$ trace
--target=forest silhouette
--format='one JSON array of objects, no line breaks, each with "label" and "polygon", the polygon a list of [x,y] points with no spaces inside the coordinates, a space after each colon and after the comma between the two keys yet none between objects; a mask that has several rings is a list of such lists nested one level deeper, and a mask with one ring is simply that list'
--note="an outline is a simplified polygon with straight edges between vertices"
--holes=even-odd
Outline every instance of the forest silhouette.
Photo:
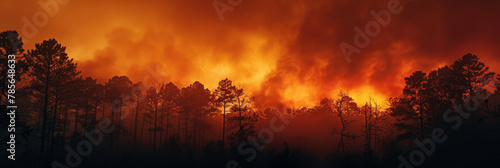
[{"label": "forest silhouette", "polygon": [[[210,90],[197,80],[187,86],[178,86],[170,82],[147,85],[141,82],[133,82],[126,76],[114,76],[102,84],[92,77],[82,76],[77,64],[66,52],[66,47],[53,38],[36,44],[32,50],[23,48],[22,39],[16,31],[3,31],[0,35],[1,90],[1,126],[3,131],[10,121],[7,112],[8,75],[7,55],[16,55],[16,102],[17,106],[16,131],[17,150],[15,162],[2,158],[2,165],[13,167],[90,167],[94,168],[107,167],[265,167],[273,168],[288,167],[492,167],[499,167],[500,146],[500,75],[493,73],[476,55],[466,54],[449,64],[428,72],[417,71],[405,78],[405,86],[400,96],[390,98],[383,102],[372,99],[366,103],[358,103],[346,92],[340,90],[336,96],[323,98],[313,107],[294,108],[290,107],[256,107],[252,95],[229,79],[221,79],[216,89]],[[444,142],[432,141],[439,130],[446,138]],[[425,154],[416,159],[414,154],[417,150]],[[5,143],[9,138],[3,133],[0,137]],[[7,158],[5,151],[1,157]]]}]

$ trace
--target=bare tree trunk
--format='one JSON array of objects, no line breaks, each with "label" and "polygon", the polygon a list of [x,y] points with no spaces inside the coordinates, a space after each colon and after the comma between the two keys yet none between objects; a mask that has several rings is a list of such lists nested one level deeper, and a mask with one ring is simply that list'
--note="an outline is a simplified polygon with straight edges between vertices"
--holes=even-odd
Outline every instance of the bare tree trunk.
[{"label": "bare tree trunk", "polygon": [[137,136],[138,117],[139,111],[139,98],[137,98],[137,102],[136,111],[135,118],[134,133],[134,142],[133,140],[134,146],[133,144],[134,149],[136,148]]},{"label": "bare tree trunk", "polygon": [[344,155],[345,155],[345,150],[344,146],[345,148],[344,139],[344,131],[345,127],[344,125],[344,121],[342,109],[342,102],[340,102],[339,105],[338,109],[337,109],[339,114],[338,114],[341,121],[341,126],[342,126],[340,134],[340,142],[339,142],[341,150],[341,154]]},{"label": "bare tree trunk", "polygon": [[198,118],[195,114],[193,124],[193,130],[191,140],[192,147],[194,151],[196,151],[197,143],[196,139],[197,139],[198,122],[197,118]]},{"label": "bare tree trunk", "polygon": [[120,148],[120,140],[121,130],[122,132],[124,128],[122,124],[121,123],[122,110],[123,102],[121,98],[120,97],[119,108],[119,113],[117,117],[117,124],[119,129],[117,131],[117,139],[116,137],[117,143],[116,142],[117,148],[118,151]]},{"label": "bare tree trunk", "polygon": [[243,130],[242,123],[243,118],[242,120],[242,103],[239,97],[238,98],[238,103],[239,119],[239,128],[240,134]]},{"label": "bare tree trunk", "polygon": [[169,126],[170,128],[169,124],[170,110],[170,109],[167,110],[167,114],[166,129],[166,143],[168,143],[169,139]]},{"label": "bare tree trunk", "polygon": [[[130,132],[129,139],[129,143],[131,144],[133,143],[134,135],[132,131],[133,129],[134,131],[134,117],[130,117],[130,130],[129,128]],[[130,115],[133,116],[134,116],[134,110],[132,109],[130,110],[132,114]]]},{"label": "bare tree trunk", "polygon": [[[143,116],[143,120],[141,130],[140,139],[140,143],[138,144],[142,144],[143,140],[142,142],[144,129],[145,121],[146,121],[145,118],[146,118],[144,114]],[[143,145],[140,146],[143,147]]]},{"label": "bare tree trunk", "polygon": [[161,148],[162,141],[163,125],[163,117],[164,107],[162,107],[160,113],[160,129],[161,127],[159,138],[159,145]]},{"label": "bare tree trunk", "polygon": [[67,128],[67,124],[69,120],[68,119],[68,110],[66,106],[64,108],[64,121],[65,119],[63,126],[63,135],[62,135],[64,139],[66,132]]},{"label": "bare tree trunk", "polygon": [[58,110],[59,103],[58,98],[58,94],[56,93],[54,108],[53,108],[54,110],[52,116],[52,121],[50,129],[50,136],[49,147],[47,151],[48,152],[53,150],[53,146],[55,134],[56,118],[57,120]]},{"label": "bare tree trunk", "polygon": [[[113,153],[114,138],[115,132],[117,130],[114,131],[109,134],[110,138],[110,152]],[[115,119],[115,109],[113,107],[113,101],[111,104],[110,110],[111,108],[111,117],[110,115],[111,119],[111,122],[114,124],[116,124]]]},{"label": "bare tree trunk", "polygon": [[154,117],[153,132],[153,154],[155,154],[156,144],[157,127],[157,116],[158,106],[157,102],[155,102],[154,109]]},{"label": "bare tree trunk", "polygon": [[181,122],[181,114],[179,110],[178,115],[178,133],[177,133],[179,137],[180,140],[180,136]]},{"label": "bare tree trunk", "polygon": [[226,118],[226,107],[227,103],[225,101],[223,104],[223,111],[224,109],[223,114],[223,123],[222,138],[222,142],[224,148],[225,145],[225,126],[226,120],[225,122]]},{"label": "bare tree trunk", "polygon": [[87,124],[88,119],[89,105],[89,100],[87,97],[86,101],[84,119],[84,129],[87,129],[88,125],[87,126],[88,122]]},{"label": "bare tree trunk", "polygon": [[372,124],[371,119],[372,114],[371,111],[371,103],[369,107],[368,104],[365,104],[364,112],[365,128],[365,141],[366,139],[365,146],[365,159],[367,160],[371,160],[372,158],[371,135],[371,129]]},{"label": "bare tree trunk", "polygon": [[188,128],[189,124],[188,121],[189,113],[190,112],[186,111],[185,124],[185,143],[188,147],[189,146],[188,143],[188,134],[189,126]]},{"label": "bare tree trunk", "polygon": [[46,131],[48,110],[49,92],[49,84],[50,80],[49,78],[50,74],[47,69],[46,76],[45,86],[44,97],[44,102],[42,123],[42,127],[41,144],[41,149],[40,153],[41,153],[43,159],[45,159],[45,154],[46,136]]},{"label": "bare tree trunk", "polygon": [[[98,102],[95,103],[94,114],[92,122],[92,128],[96,129],[95,128],[97,119],[98,107]],[[97,99],[96,101],[98,101]]]}]

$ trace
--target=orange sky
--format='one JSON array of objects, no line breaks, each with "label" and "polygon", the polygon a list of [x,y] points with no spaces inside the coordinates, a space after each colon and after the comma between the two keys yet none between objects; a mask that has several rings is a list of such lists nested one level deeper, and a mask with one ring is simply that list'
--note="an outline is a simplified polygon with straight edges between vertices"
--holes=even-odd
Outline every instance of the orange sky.
[{"label": "orange sky", "polygon": [[[390,24],[380,32],[360,54],[352,56],[352,63],[348,63],[339,48],[341,42],[353,43],[354,26],[364,27],[367,22],[374,20],[369,11],[385,9],[388,1],[292,0],[269,1],[265,0],[245,0],[232,11],[224,13],[224,21],[220,20],[212,4],[213,0],[151,1],[70,0],[65,4],[60,4],[54,16],[49,15],[47,24],[37,27],[38,33],[23,32],[23,18],[33,22],[33,16],[45,10],[35,1],[22,0],[16,1],[2,0],[0,4],[0,30],[18,30],[26,41],[24,49],[29,49],[46,38],[54,38],[67,47],[68,54],[75,59],[84,75],[96,77],[101,83],[115,75],[127,75],[135,82],[142,80],[148,69],[160,69],[164,81],[171,81],[183,87],[197,80],[213,90],[221,79],[226,77],[243,86],[256,98],[256,104],[271,105],[285,104],[297,107],[315,105],[321,97],[335,96],[339,89],[347,91],[359,102],[364,102],[371,96],[379,99],[400,94],[404,83],[404,77],[417,70],[427,71],[452,62],[467,53],[474,53],[494,71],[500,72],[498,59],[500,36],[500,2],[492,0],[445,0],[441,1],[425,0],[401,1],[404,10],[399,14],[393,15]],[[45,2],[56,0],[41,0]]]}]

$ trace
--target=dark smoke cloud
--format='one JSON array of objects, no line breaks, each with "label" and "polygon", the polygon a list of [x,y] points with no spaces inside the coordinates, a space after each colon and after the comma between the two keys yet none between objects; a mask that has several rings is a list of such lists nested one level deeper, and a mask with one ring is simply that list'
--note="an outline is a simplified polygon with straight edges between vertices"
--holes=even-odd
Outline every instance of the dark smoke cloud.
[{"label": "dark smoke cloud", "polygon": [[[26,38],[25,48],[29,49],[44,39],[55,38],[68,48],[68,53],[78,62],[83,74],[98,78],[101,83],[115,75],[127,75],[136,83],[149,73],[145,69],[150,66],[153,70],[159,65],[165,81],[172,81],[181,86],[185,86],[198,80],[214,90],[219,80],[227,77],[244,87],[254,96],[259,106],[311,106],[319,102],[320,97],[334,97],[340,88],[347,91],[358,101],[365,101],[369,95],[380,99],[400,94],[406,76],[417,70],[427,71],[452,62],[466,53],[475,53],[494,71],[498,71],[497,48],[500,41],[499,2],[491,0],[478,1],[466,0],[448,0],[438,1],[426,0],[400,1],[404,9],[400,14],[393,15],[390,24],[381,30],[379,35],[371,39],[371,43],[359,53],[351,56],[352,62],[348,63],[339,47],[340,42],[346,42],[352,45],[355,34],[353,27],[357,26],[363,28],[365,24],[375,19],[369,14],[371,10],[378,11],[386,9],[389,0],[381,1],[358,0],[354,1],[327,0],[311,1],[302,0],[256,1],[245,0],[232,11],[224,12],[225,20],[221,22],[210,0],[161,1],[157,0],[147,2],[128,0],[118,2],[93,0],[89,1],[71,1],[67,4],[59,6],[59,12],[53,17],[49,17],[48,24],[38,28],[38,33],[32,38]],[[21,18],[25,17],[30,20],[35,13],[43,10],[36,2],[28,1],[0,1],[1,28],[22,31],[23,25]]]}]

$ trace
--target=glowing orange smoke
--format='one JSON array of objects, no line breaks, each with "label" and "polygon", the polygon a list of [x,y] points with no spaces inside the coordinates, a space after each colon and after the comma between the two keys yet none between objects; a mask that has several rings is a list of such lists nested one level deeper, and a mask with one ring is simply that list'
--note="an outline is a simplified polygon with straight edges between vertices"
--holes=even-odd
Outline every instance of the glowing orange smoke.
[{"label": "glowing orange smoke", "polygon": [[[364,103],[370,97],[381,102],[388,97],[400,94],[404,84],[404,77],[416,70],[427,71],[452,61],[469,52],[475,53],[495,71],[499,71],[500,63],[496,57],[500,50],[497,46],[500,35],[500,23],[490,21],[500,15],[497,2],[479,3],[420,1],[405,5],[405,11],[393,17],[391,24],[358,55],[352,56],[352,63],[348,64],[338,47],[339,42],[352,39],[352,27],[362,25],[372,19],[369,12],[373,9],[384,9],[386,2],[378,1],[364,2],[331,0],[312,1],[300,0],[273,2],[263,0],[247,1],[239,5],[238,9],[224,14],[225,20],[221,22],[211,3],[192,0],[180,1],[167,1],[155,0],[146,2],[126,0],[120,2],[91,0],[87,1],[71,1],[60,8],[58,13],[29,41],[24,44],[28,50],[44,39],[55,38],[67,47],[68,54],[75,59],[84,75],[95,77],[102,83],[114,75],[127,75],[135,82],[142,80],[143,76],[149,73],[147,69],[159,68],[162,77],[161,82],[171,81],[183,87],[197,80],[213,90],[220,79],[229,78],[256,97],[256,102],[264,106],[284,104],[295,107],[316,105],[322,97],[335,97],[340,89],[347,91],[358,103]],[[36,2],[26,3],[19,1],[1,1],[0,8],[2,19],[0,26],[5,29],[22,30],[21,17],[30,17],[41,9]],[[488,12],[476,12],[480,9]]]}]

